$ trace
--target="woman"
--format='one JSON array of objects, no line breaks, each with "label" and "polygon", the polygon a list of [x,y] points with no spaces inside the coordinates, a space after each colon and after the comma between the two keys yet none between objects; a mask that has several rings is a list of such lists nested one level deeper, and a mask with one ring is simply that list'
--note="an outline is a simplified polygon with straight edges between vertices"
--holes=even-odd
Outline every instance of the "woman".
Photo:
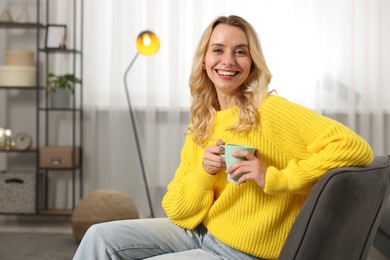
[{"label": "woman", "polygon": [[[193,98],[191,108],[191,122],[181,155],[181,162],[162,202],[168,218],[119,221],[91,226],[76,252],[75,259],[187,259],[277,259],[289,231],[308,193],[319,177],[332,168],[347,166],[361,166],[370,163],[373,158],[372,150],[363,139],[340,123],[320,115],[268,92],[268,86],[271,76],[264,59],[256,32],[248,22],[237,16],[217,17],[207,28],[202,37],[194,59],[190,80],[191,93]],[[248,152],[236,152],[234,156],[247,158],[226,170],[223,147],[225,143],[249,145],[257,149],[254,155]],[[241,176],[236,183],[227,182],[226,173],[231,173],[233,178]]]}]

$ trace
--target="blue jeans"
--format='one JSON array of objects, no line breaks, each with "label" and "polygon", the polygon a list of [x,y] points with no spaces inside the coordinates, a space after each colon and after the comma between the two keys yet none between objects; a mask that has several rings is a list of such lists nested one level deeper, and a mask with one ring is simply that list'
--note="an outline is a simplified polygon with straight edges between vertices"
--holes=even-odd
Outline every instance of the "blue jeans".
[{"label": "blue jeans", "polygon": [[152,259],[156,260],[189,259],[224,259],[235,260],[233,259],[245,260],[260,259],[255,257],[234,249],[221,242],[211,235],[203,225],[193,230],[187,230],[174,225],[168,218],[158,218],[156,219],[146,219],[124,220],[108,222],[94,225],[90,227],[83,238],[73,259],[78,260],[129,259]]}]

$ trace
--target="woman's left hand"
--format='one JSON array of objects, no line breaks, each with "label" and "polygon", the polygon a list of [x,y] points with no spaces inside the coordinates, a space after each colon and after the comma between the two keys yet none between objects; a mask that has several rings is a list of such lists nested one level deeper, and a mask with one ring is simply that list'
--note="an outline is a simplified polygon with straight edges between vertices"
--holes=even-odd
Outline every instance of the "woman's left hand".
[{"label": "woman's left hand", "polygon": [[247,151],[237,152],[231,155],[235,157],[244,157],[247,159],[239,162],[227,169],[227,173],[232,173],[231,178],[235,178],[242,175],[237,181],[237,185],[244,183],[248,180],[252,179],[263,189],[265,185],[265,178],[267,169],[267,165],[260,159],[259,152],[260,151],[256,150],[254,155]]}]

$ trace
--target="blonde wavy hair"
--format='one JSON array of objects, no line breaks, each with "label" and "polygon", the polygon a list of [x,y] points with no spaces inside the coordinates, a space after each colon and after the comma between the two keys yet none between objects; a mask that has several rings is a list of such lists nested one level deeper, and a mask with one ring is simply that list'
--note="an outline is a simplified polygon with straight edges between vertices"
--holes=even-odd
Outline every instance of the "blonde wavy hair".
[{"label": "blonde wavy hair", "polygon": [[241,28],[244,32],[248,40],[249,50],[252,60],[252,64],[250,73],[234,100],[234,104],[238,109],[238,122],[227,129],[236,132],[244,132],[260,126],[260,118],[258,114],[257,109],[264,100],[268,94],[268,86],[272,77],[264,58],[258,36],[254,28],[247,21],[240,17],[232,15],[230,16],[221,16],[216,18],[205,30],[201,38],[193,60],[192,68],[189,80],[190,90],[192,98],[191,111],[191,121],[188,133],[193,135],[194,142],[200,145],[205,145],[209,138],[212,129],[214,125],[214,117],[216,113],[220,108],[215,87],[211,80],[208,78],[207,73],[203,68],[204,57],[208,49],[209,41],[212,33],[216,26],[220,24],[227,24]]}]

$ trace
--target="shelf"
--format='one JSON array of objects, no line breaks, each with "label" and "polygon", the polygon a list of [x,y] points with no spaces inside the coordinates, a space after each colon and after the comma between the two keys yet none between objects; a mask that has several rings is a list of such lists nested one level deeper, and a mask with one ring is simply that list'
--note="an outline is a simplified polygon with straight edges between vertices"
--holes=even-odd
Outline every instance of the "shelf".
[{"label": "shelf", "polygon": [[[1,105],[7,108],[6,113],[11,115],[8,121],[12,122],[11,126],[20,124],[31,132],[35,129],[32,146],[27,150],[16,150],[17,145],[8,150],[0,150],[0,155],[6,159],[0,165],[0,169],[5,168],[13,169],[22,164],[35,175],[34,189],[37,196],[33,213],[23,213],[15,212],[7,214],[14,215],[70,216],[78,200],[83,197],[83,173],[81,149],[83,141],[83,104],[82,100],[83,94],[83,85],[82,81],[75,86],[75,91],[71,97],[70,106],[62,106],[65,108],[51,108],[51,97],[46,85],[47,74],[52,71],[59,73],[68,73],[83,80],[83,47],[82,43],[83,29],[83,12],[84,0],[76,1],[66,4],[69,9],[69,17],[60,24],[53,24],[51,18],[62,18],[56,16],[59,11],[49,6],[49,0],[36,0],[30,5],[35,5],[33,17],[33,22],[26,23],[12,22],[0,22],[0,32],[3,31],[5,36],[4,43],[11,49],[17,46],[30,46],[34,53],[32,66],[35,70],[35,81],[31,82],[34,86],[21,86],[0,84],[0,94],[5,96],[0,101]],[[46,164],[42,163],[43,148],[49,146],[49,141],[58,135],[65,136],[71,143],[70,148],[81,147],[77,159],[73,156],[66,164],[55,165],[51,163]],[[56,178],[50,178],[51,175],[64,176],[72,187],[71,191],[68,195],[72,197],[71,204],[62,206],[55,203],[49,207],[52,193],[56,194],[62,191],[55,188]],[[55,44],[47,44],[52,42],[63,41],[65,34],[57,34],[58,31],[49,29],[51,25],[69,27],[69,37],[62,50]],[[55,125],[59,120],[68,126],[64,131]],[[18,109],[17,105],[26,105],[25,109]],[[62,165],[69,166],[64,168],[57,167]],[[61,67],[55,66],[61,61]],[[5,97],[10,94],[10,100]],[[0,212],[0,215],[8,213]],[[30,110],[24,115],[26,110]],[[4,2],[13,2],[10,0]]]},{"label": "shelf", "polygon": [[35,213],[8,212],[0,212],[0,215],[10,215],[29,216],[36,216],[37,214],[43,216],[53,216],[64,217],[71,216],[73,212],[73,209],[69,208],[64,208],[62,209],[39,209],[37,213],[33,212]]},{"label": "shelf", "polygon": [[[0,89],[10,89],[25,90],[35,90],[38,88],[35,86],[0,86]],[[38,87],[41,88],[43,87]]]},{"label": "shelf", "polygon": [[73,49],[39,49],[40,52],[45,52],[51,54],[49,53],[54,54],[52,53],[61,54],[72,54],[76,53],[77,54],[81,54],[81,51]]},{"label": "shelf", "polygon": [[17,29],[35,29],[39,28],[44,29],[45,27],[44,25],[36,23],[25,23],[7,22],[9,23],[4,22],[0,22],[0,28]]},{"label": "shelf", "polygon": [[63,209],[43,209],[39,210],[39,214],[42,215],[48,215],[61,216],[65,216],[72,215],[73,211],[73,209],[70,209],[67,208]]},{"label": "shelf", "polygon": [[51,168],[47,167],[38,167],[39,171],[69,171],[78,170],[81,168],[78,166],[76,166],[74,167],[61,168],[55,167]]},{"label": "shelf", "polygon": [[0,150],[0,153],[34,153],[38,151],[36,149],[22,150],[16,150],[12,149],[10,150]]},{"label": "shelf", "polygon": [[73,112],[73,111],[77,112],[81,112],[81,109],[79,108],[74,108],[76,109],[70,108],[39,108],[39,111],[50,112]]},{"label": "shelf", "polygon": [[32,212],[32,213],[16,212],[0,212],[0,215],[11,215],[26,216],[36,216],[37,214],[38,213]]}]

